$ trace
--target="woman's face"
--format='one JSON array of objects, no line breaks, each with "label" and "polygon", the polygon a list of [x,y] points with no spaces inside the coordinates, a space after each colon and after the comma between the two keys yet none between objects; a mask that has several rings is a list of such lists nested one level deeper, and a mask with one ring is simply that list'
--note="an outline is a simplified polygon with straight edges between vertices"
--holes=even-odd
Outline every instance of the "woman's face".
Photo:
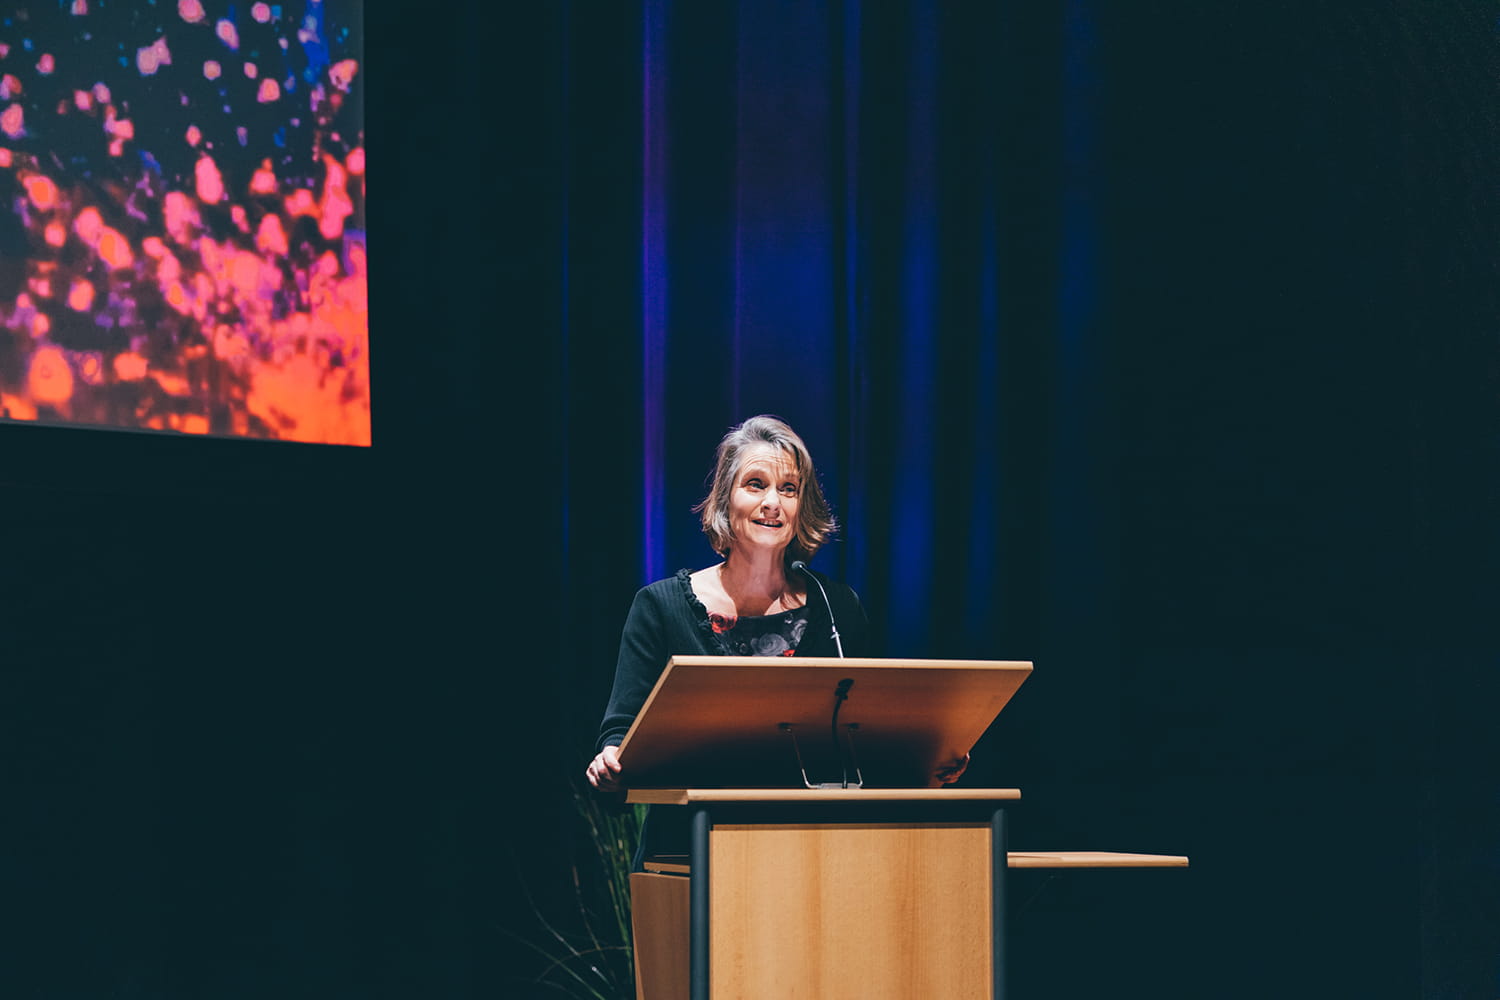
[{"label": "woman's face", "polygon": [[772,445],[761,442],[745,450],[730,496],[729,518],[734,548],[745,549],[767,549],[780,554],[795,537],[801,492],[801,484],[791,455]]}]

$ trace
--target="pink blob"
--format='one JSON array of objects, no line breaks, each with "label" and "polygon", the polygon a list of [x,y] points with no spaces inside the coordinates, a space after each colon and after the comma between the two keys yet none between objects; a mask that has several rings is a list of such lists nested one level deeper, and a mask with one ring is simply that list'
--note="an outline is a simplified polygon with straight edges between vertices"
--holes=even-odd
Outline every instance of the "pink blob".
[{"label": "pink blob", "polygon": [[24,112],[21,105],[12,103],[4,112],[0,112],[0,130],[13,139],[19,139],[25,135],[24,118]]},{"label": "pink blob", "polygon": [[172,61],[170,52],[164,37],[160,37],[149,46],[137,49],[137,69],[143,75],[154,75],[161,66],[170,65]]},{"label": "pink blob", "polygon": [[222,176],[215,162],[211,157],[204,155],[197,162],[195,169],[196,192],[203,202],[212,204],[224,200],[225,194]]}]

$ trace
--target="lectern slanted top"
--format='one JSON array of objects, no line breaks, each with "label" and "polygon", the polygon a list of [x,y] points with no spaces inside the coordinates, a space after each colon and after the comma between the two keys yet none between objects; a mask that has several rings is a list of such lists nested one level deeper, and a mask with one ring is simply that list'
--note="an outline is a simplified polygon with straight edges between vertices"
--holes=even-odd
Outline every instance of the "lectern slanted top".
[{"label": "lectern slanted top", "polygon": [[[971,749],[1031,671],[1030,662],[1004,661],[783,657],[679,656],[671,658],[619,749],[625,779],[632,788],[771,788],[800,786],[799,755],[813,783],[840,780],[856,762],[867,787],[931,787],[936,769]],[[830,730],[837,690],[843,681],[848,694],[839,711],[837,736]]]}]

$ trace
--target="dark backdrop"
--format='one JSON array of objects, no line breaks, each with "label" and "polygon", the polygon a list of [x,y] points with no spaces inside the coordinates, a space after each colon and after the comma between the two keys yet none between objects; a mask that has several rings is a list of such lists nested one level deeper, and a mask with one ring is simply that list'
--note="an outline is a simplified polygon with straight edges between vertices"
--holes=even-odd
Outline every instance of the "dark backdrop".
[{"label": "dark backdrop", "polygon": [[817,561],[859,589],[888,653],[1035,659],[1037,672],[977,751],[969,783],[1020,785],[1016,846],[1189,853],[1189,872],[1103,873],[1042,884],[1017,925],[1016,983],[1031,995],[1490,997],[1500,979],[1496,703],[1497,298],[1497,32],[1489,7],[1475,3],[861,5],[561,4],[504,16],[475,4],[428,23],[383,4],[368,10],[375,447],[365,452],[4,426],[0,447],[6,518],[2,596],[5,977],[14,996],[514,996],[534,967],[503,934],[570,907],[567,865],[583,845],[565,791],[587,757],[631,592],[652,577],[710,560],[689,513],[723,428],[755,412],[780,412],[807,436],[846,531]]}]

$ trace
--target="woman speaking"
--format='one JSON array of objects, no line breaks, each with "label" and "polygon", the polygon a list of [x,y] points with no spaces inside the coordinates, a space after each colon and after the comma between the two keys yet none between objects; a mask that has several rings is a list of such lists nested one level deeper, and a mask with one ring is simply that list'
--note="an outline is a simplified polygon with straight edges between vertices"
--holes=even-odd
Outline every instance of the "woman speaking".
[{"label": "woman speaking", "polygon": [[[617,791],[627,783],[617,751],[669,658],[676,655],[870,656],[868,619],[853,589],[801,566],[833,535],[836,525],[817,480],[812,459],[802,439],[780,418],[754,416],[731,430],[720,442],[710,492],[697,508],[705,535],[723,561],[698,571],[679,570],[675,576],[651,584],[637,592],[622,633],[613,688],[587,778],[599,791]],[[654,815],[642,844],[648,853],[660,851],[676,840]],[[965,760],[939,773],[943,781],[957,780]]]}]

